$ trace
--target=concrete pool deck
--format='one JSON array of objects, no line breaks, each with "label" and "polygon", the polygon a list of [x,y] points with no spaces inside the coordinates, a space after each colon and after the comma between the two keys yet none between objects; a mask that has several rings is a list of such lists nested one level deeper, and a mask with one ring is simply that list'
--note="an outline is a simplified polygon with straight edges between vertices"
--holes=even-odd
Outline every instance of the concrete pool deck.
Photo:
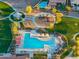
[{"label": "concrete pool deck", "polygon": [[[47,41],[42,41],[42,43],[40,42],[41,40],[38,39],[35,39],[35,37],[31,37],[31,35],[34,35],[33,33],[30,32],[20,31],[20,33],[22,33],[23,36],[24,36],[23,38],[21,39],[21,43],[20,46],[18,48],[16,48],[16,54],[20,54],[21,53],[22,54],[22,53],[25,53],[26,54],[27,52],[37,52],[38,50],[39,52],[48,52],[51,48],[54,53],[56,49],[59,49],[58,44],[56,44],[57,38],[56,37],[53,37],[54,40],[52,40],[52,38]],[[27,33],[27,34],[30,35],[26,37],[27,40],[25,40],[25,34]],[[33,38],[33,39],[30,39]],[[27,38],[27,37],[29,37]],[[31,40],[33,40],[31,41]],[[35,41],[35,40],[37,40]],[[39,41],[39,43],[38,42]],[[29,33],[29,34],[28,33]],[[29,39],[28,39],[29,38]],[[52,48],[51,47],[52,47]]]}]

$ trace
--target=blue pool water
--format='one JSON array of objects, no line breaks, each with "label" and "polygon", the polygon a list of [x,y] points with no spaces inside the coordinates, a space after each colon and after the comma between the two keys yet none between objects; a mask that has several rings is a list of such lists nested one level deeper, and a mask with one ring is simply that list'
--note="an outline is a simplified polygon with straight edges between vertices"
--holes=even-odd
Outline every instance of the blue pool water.
[{"label": "blue pool water", "polygon": [[41,2],[39,5],[40,8],[45,8],[48,4],[48,2]]},{"label": "blue pool water", "polygon": [[24,38],[23,44],[23,48],[28,49],[37,49],[44,48],[44,45],[49,45],[51,47],[56,48],[57,46],[54,38],[52,38],[47,41],[42,41],[35,37],[30,37],[30,33],[25,33]]}]

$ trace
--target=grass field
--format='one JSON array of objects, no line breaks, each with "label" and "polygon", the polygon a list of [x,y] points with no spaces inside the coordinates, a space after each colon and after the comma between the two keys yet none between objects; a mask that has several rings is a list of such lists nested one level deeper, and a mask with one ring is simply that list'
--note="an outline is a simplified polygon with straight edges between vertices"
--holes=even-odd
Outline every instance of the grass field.
[{"label": "grass field", "polygon": [[0,19],[8,16],[13,12],[14,12],[13,8],[7,4],[3,2],[0,1]]},{"label": "grass field", "polygon": [[1,53],[7,52],[7,50],[11,42],[12,38],[11,26],[11,22],[7,19],[3,20],[0,20],[0,53]]},{"label": "grass field", "polygon": [[69,40],[73,38],[74,34],[77,34],[75,33],[79,32],[79,19],[77,18],[78,19],[69,17],[63,17],[63,19],[61,23],[60,24],[56,24],[55,27],[55,31],[63,34],[66,35],[66,36],[68,39]]},{"label": "grass field", "polygon": [[[0,1],[0,53],[6,53],[9,47],[12,40],[12,36],[11,27],[11,23],[8,18],[6,18],[4,17],[7,17],[13,12],[14,12],[13,8],[5,3]],[[5,18],[6,19],[2,19],[4,18]]]},{"label": "grass field", "polygon": [[61,55],[62,59],[64,59],[64,57],[65,57],[73,50],[70,50],[70,45],[72,48],[72,43],[73,45],[75,44],[71,42],[72,37],[73,39],[74,34],[78,33],[79,31],[79,19],[78,18],[76,19],[77,18],[67,17],[63,17],[63,19],[61,23],[60,24],[56,24],[55,27],[55,31],[63,34],[67,37],[68,41],[68,48],[67,46],[68,50],[63,54],[62,53],[62,57]]}]

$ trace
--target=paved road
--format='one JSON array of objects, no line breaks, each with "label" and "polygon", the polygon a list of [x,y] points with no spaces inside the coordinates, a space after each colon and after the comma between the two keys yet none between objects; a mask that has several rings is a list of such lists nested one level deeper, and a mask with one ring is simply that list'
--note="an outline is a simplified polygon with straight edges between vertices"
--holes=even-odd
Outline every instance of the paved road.
[{"label": "paved road", "polygon": [[76,18],[79,18],[79,12],[70,12],[67,16],[64,12],[65,16]]},{"label": "paved road", "polygon": [[40,0],[1,0],[4,1],[5,1],[11,4],[17,11],[21,11],[22,10],[23,12],[28,4],[28,1],[30,2],[31,6],[35,6]]},{"label": "paved road", "polygon": [[[31,6],[34,6],[40,1],[42,0],[2,0],[3,1],[9,2],[17,11],[25,11],[26,6],[28,5],[28,1],[30,2]],[[72,12],[68,15],[66,16],[76,17],[74,18],[79,18],[79,13],[75,12]]]}]

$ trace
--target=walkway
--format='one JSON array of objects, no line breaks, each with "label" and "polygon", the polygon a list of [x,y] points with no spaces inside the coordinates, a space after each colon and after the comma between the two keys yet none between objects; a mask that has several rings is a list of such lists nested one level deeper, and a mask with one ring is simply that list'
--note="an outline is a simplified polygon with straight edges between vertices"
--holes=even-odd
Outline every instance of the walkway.
[{"label": "walkway", "polygon": [[64,13],[63,14],[68,17],[79,18],[79,12],[70,12],[67,16],[66,12]]}]

